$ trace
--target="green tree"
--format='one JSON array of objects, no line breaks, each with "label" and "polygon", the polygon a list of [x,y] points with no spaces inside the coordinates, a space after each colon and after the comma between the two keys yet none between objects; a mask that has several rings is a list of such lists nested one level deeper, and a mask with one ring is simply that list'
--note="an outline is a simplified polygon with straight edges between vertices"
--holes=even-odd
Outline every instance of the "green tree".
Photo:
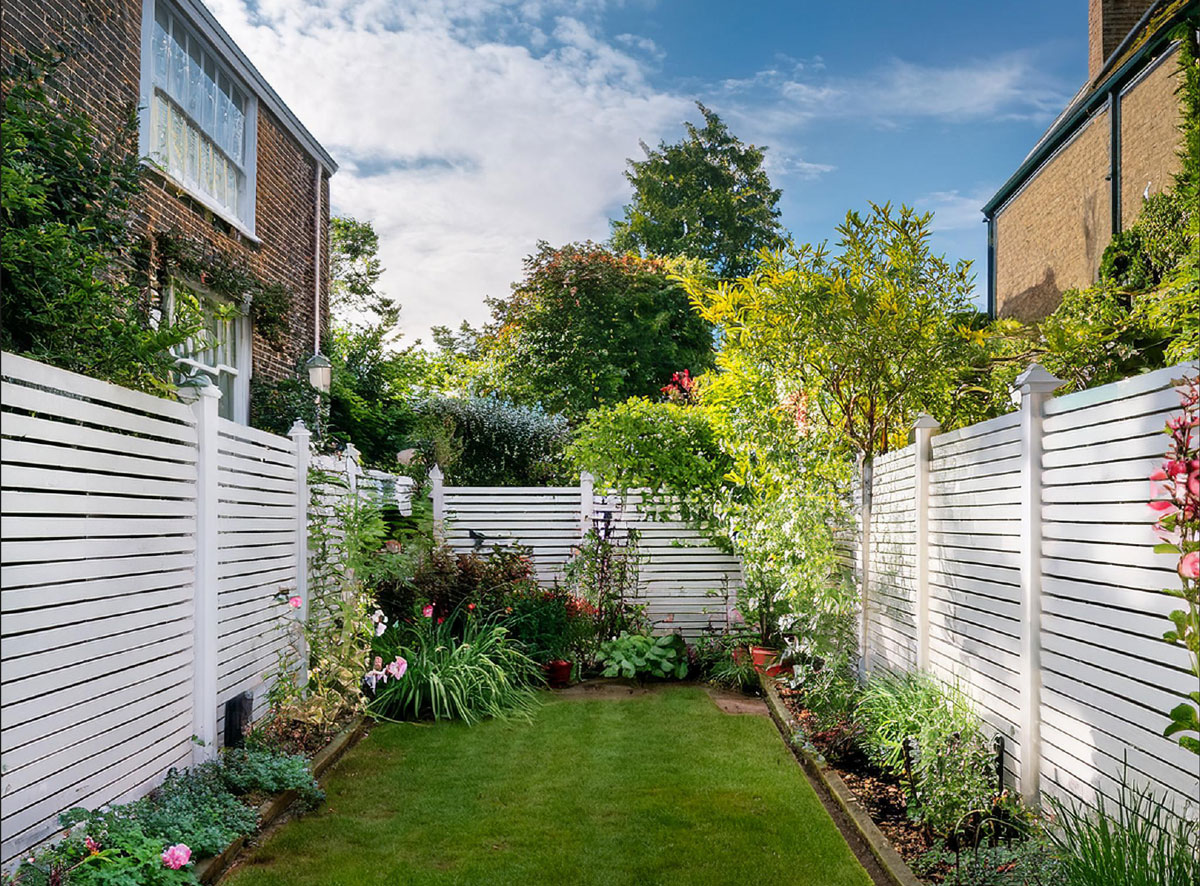
[{"label": "green tree", "polygon": [[330,253],[331,309],[338,325],[381,325],[386,333],[391,333],[398,322],[400,307],[398,303],[378,290],[378,284],[384,269],[378,256],[379,239],[371,223],[357,220],[351,217],[333,217],[330,221]]},{"label": "green tree", "polygon": [[594,243],[572,244],[556,249],[543,242],[525,262],[526,275],[507,299],[492,301],[493,322],[482,345],[487,365],[476,384],[518,402],[580,418],[590,409],[636,396],[657,396],[676,370],[689,369],[694,373],[712,364],[712,327],[689,308],[687,293],[674,276],[675,272],[703,273],[695,262],[644,259],[631,255],[618,255]]},{"label": "green tree", "polygon": [[730,279],[750,273],[759,250],[775,248],[781,243],[780,211],[775,207],[782,192],[772,188],[766,171],[762,168],[765,148],[742,144],[713,111],[698,103],[704,122],[702,129],[686,121],[687,138],[670,146],[663,141],[655,151],[642,142],[645,160],[629,160],[625,175],[634,188],[633,202],[624,208],[624,219],[612,222],[612,245],[615,250],[649,256],[682,255],[707,261],[720,278]]},{"label": "green tree", "polygon": [[64,55],[51,56],[17,57],[3,73],[4,121],[0,133],[2,160],[0,167],[0,297],[4,301],[0,347],[73,371],[137,389],[163,394],[173,392],[174,359],[170,350],[201,330],[197,306],[180,299],[172,316],[151,324],[150,294],[136,284],[138,240],[131,232],[131,201],[140,188],[135,119],[132,108],[125,127],[108,139],[102,139],[93,121],[54,93],[53,81]]}]

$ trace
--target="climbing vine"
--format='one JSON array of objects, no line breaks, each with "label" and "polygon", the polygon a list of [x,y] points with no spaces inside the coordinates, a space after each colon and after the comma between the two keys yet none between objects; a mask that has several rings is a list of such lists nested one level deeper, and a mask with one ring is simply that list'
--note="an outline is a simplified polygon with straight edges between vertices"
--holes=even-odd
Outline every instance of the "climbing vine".
[{"label": "climbing vine", "polygon": [[280,344],[280,338],[288,326],[288,310],[292,302],[292,293],[285,285],[261,281],[240,259],[217,250],[206,243],[187,236],[176,230],[154,234],[154,251],[160,263],[161,272],[168,276],[179,276],[196,282],[212,292],[240,304],[248,301],[249,311],[256,332],[274,344]]}]

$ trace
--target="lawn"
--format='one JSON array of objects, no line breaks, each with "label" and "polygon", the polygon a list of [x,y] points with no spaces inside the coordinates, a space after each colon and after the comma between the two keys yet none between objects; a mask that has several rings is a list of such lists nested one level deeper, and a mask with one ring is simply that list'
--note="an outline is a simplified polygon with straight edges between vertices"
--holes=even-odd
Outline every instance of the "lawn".
[{"label": "lawn", "polygon": [[328,802],[316,813],[288,823],[258,847],[228,883],[238,886],[413,884],[605,884],[719,884],[776,883],[869,886],[870,882],[767,718],[723,713],[700,687],[680,686],[629,697],[604,699],[548,695],[531,722],[486,722],[471,728],[456,724],[382,724],[344,758],[327,779]]}]

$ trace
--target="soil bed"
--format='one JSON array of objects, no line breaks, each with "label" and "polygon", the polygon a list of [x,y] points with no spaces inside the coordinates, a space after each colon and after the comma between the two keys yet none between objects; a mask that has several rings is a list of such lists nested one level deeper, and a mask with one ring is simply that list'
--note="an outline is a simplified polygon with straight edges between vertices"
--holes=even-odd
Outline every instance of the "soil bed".
[{"label": "soil bed", "polygon": [[[808,738],[825,759],[827,765],[836,772],[853,792],[875,823],[906,862],[911,865],[934,845],[923,827],[908,818],[906,792],[897,779],[875,766],[857,749],[846,749],[837,743],[837,735],[817,730],[813,715],[801,704],[801,693],[780,685],[778,689],[782,701]],[[929,878],[936,882],[941,878]]]}]

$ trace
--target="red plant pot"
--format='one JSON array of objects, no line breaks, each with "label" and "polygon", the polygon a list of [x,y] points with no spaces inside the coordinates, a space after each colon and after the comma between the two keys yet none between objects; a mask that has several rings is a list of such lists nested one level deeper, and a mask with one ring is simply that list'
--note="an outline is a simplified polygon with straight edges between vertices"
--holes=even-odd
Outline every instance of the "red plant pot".
[{"label": "red plant pot", "polygon": [[771,677],[775,677],[785,673],[789,674],[793,672],[793,667],[789,665],[778,665],[779,651],[768,647],[752,646],[750,652],[756,671]]},{"label": "red plant pot", "polygon": [[553,688],[564,688],[569,686],[572,668],[572,662],[563,660],[554,660],[545,665],[548,684]]}]

